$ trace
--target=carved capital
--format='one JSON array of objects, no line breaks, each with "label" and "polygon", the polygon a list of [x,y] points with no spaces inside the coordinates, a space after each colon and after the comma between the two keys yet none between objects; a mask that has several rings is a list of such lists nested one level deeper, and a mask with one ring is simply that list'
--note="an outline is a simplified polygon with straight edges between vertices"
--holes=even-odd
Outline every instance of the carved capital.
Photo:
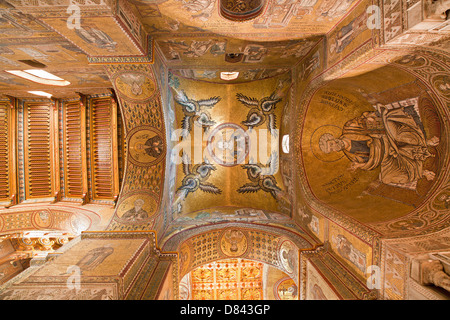
[{"label": "carved capital", "polygon": [[426,285],[434,285],[442,288],[450,292],[450,276],[444,272],[444,268],[441,262],[437,260],[429,260],[421,263],[421,280],[422,278],[421,284]]}]

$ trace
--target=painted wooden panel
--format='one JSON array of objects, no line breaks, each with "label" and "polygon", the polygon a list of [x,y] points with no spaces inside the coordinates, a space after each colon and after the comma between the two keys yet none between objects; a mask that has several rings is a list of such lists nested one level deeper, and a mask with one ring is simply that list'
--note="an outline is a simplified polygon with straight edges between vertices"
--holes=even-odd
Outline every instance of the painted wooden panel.
[{"label": "painted wooden panel", "polygon": [[11,145],[9,142],[10,138],[9,130],[10,126],[10,120],[11,120],[9,103],[5,102],[0,102],[0,202],[8,200],[10,196],[11,192],[11,178],[10,171]]},{"label": "painted wooden panel", "polygon": [[92,198],[100,200],[104,199],[113,200],[118,194],[118,162],[117,139],[117,131],[116,104],[112,101],[111,97],[102,97],[98,98],[93,98],[91,102],[90,118],[91,160]]},{"label": "painted wooden panel", "polygon": [[69,101],[63,104],[64,122],[64,167],[65,177],[64,181],[65,185],[65,196],[71,198],[82,198],[87,191],[86,160],[86,155],[85,110],[79,100]]},{"label": "painted wooden panel", "polygon": [[24,137],[25,171],[26,199],[49,198],[54,195],[54,190],[53,171],[55,167],[53,149],[54,142],[53,127],[53,114],[50,103],[46,102],[25,102]]}]

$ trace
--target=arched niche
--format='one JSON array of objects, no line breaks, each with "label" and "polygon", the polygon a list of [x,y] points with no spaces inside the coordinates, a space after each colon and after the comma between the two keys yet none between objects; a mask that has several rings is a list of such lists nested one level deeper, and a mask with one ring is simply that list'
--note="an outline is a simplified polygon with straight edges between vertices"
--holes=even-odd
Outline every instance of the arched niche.
[{"label": "arched niche", "polygon": [[283,271],[269,264],[258,261],[239,258],[217,260],[197,267],[184,275],[179,284],[179,300],[299,300],[299,292],[298,287],[294,280]]},{"label": "arched niche", "polygon": [[76,236],[85,231],[99,228],[102,223],[104,213],[96,207],[92,208],[79,207],[63,205],[24,205],[0,211],[0,234],[6,234],[19,232],[36,231],[55,231],[66,232],[72,235]]},{"label": "arched niche", "polygon": [[173,236],[163,245],[162,251],[178,252],[178,279],[182,279],[184,275],[199,266],[223,259],[234,259],[238,258],[265,263],[286,273],[298,287],[299,281],[299,255],[300,251],[312,249],[316,246],[296,233],[278,227],[235,222],[217,225],[205,226],[186,230]]},{"label": "arched niche", "polygon": [[[346,227],[348,221],[356,221],[383,235],[405,236],[418,232],[425,233],[445,228],[449,221],[444,208],[434,209],[448,191],[448,110],[445,106],[449,100],[447,86],[448,58],[436,56],[429,52],[419,51],[403,56],[381,55],[364,64],[347,71],[343,76],[337,77],[325,75],[328,80],[314,83],[305,91],[296,110],[297,122],[293,136],[294,152],[297,164],[296,169],[301,192],[307,203],[322,214],[334,220],[343,221]],[[422,159],[417,153],[417,159],[406,169],[393,165],[389,166],[389,152],[380,153],[380,164],[363,167],[364,161],[360,161],[361,168],[354,166],[349,152],[325,152],[326,134],[338,139],[353,134],[353,140],[363,141],[354,126],[358,121],[362,124],[368,119],[373,130],[381,129],[376,135],[386,142],[383,146],[388,151],[400,148],[401,153],[406,145],[424,151]],[[388,123],[390,131],[400,127],[392,122],[403,115],[411,124],[411,137],[421,137],[421,144],[402,142],[398,132],[387,135],[383,129]]]}]

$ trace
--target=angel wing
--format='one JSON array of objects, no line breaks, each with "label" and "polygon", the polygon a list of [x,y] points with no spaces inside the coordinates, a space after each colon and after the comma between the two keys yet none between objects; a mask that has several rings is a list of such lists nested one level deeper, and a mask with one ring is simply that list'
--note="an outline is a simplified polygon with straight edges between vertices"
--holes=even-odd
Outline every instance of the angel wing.
[{"label": "angel wing", "polygon": [[272,152],[270,157],[265,168],[264,166],[261,170],[261,176],[272,175],[276,174],[277,173],[279,168],[279,164],[278,153],[276,152]]},{"label": "angel wing", "polygon": [[277,137],[278,135],[276,125],[276,115],[271,113],[271,114],[268,115],[268,119],[267,124],[268,129],[270,132],[272,136]]},{"label": "angel wing", "polygon": [[250,98],[240,93],[237,93],[236,96],[238,101],[239,101],[249,108],[256,107],[258,106],[259,102],[256,98]]},{"label": "angel wing", "polygon": [[196,103],[188,98],[183,90],[180,91],[177,91],[178,93],[174,98],[175,101],[184,107],[184,109],[188,112],[195,112],[196,110]]},{"label": "angel wing", "polygon": [[206,182],[203,182],[199,184],[200,191],[201,190],[205,192],[216,194],[220,194],[222,193],[221,189],[220,189],[214,185],[210,183]]},{"label": "angel wing", "polygon": [[257,109],[251,109],[247,115],[247,120],[240,122],[244,125],[250,128],[261,125],[265,120],[265,116]]},{"label": "angel wing", "polygon": [[185,175],[187,175],[191,173],[190,166],[190,160],[186,153],[183,153],[182,156],[183,171]]},{"label": "angel wing", "polygon": [[281,190],[281,189],[277,186],[275,178],[271,177],[268,177],[264,179],[262,185],[266,188],[270,190],[282,191]]},{"label": "angel wing", "polygon": [[[207,177],[209,174],[211,170],[216,170],[216,168],[211,164],[204,163],[198,166],[196,165],[194,168],[195,173],[200,175],[203,178]],[[196,167],[198,168],[195,168]]]},{"label": "angel wing", "polygon": [[249,164],[251,163],[243,165],[241,167],[247,170],[247,175],[249,180],[253,181],[257,181],[261,172],[261,168],[259,165],[255,164]]},{"label": "angel wing", "polygon": [[209,114],[205,113],[206,112],[201,112],[198,116],[196,120],[196,122],[202,126],[204,126],[208,127],[213,126],[216,122],[210,118]]},{"label": "angel wing", "polygon": [[[212,164],[206,155],[205,155],[203,159],[204,164]],[[215,171],[215,168],[214,169]]]},{"label": "angel wing", "polygon": [[193,119],[193,117],[189,116],[186,115],[182,120],[182,121],[181,125],[183,130],[182,131],[181,135],[182,137],[186,137],[192,129]]},{"label": "angel wing", "polygon": [[215,106],[221,99],[221,97],[212,97],[212,98],[200,100],[197,101],[198,105],[201,107],[211,108]]},{"label": "angel wing", "polygon": [[237,192],[242,193],[252,193],[256,192],[260,190],[260,186],[258,184],[248,183],[246,184],[245,184],[238,189]]},{"label": "angel wing", "polygon": [[270,193],[273,197],[273,198],[277,200],[278,196],[277,197],[277,193],[282,190],[277,186],[275,178],[274,178],[271,176],[269,176],[264,179],[262,183],[263,189],[265,191]]},{"label": "angel wing", "polygon": [[281,101],[281,98],[275,97],[277,96],[272,95],[272,96],[265,98],[263,102],[261,104],[261,110],[265,112],[268,112],[274,109],[275,109],[277,103]]},{"label": "angel wing", "polygon": [[193,190],[196,186],[197,185],[197,181],[194,180],[196,179],[189,178],[176,190],[178,191],[185,190],[189,192],[189,191]]}]

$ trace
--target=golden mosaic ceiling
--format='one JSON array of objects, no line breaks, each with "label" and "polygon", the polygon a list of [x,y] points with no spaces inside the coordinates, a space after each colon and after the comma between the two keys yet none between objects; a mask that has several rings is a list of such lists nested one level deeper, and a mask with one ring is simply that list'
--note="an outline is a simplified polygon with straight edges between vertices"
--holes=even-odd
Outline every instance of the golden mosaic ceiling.
[{"label": "golden mosaic ceiling", "polygon": [[[428,56],[424,54],[413,54],[402,57],[390,57],[392,63],[386,64],[386,57],[381,56],[362,66],[354,69],[344,77],[324,83],[308,96],[309,100],[301,125],[294,138],[299,140],[296,147],[296,158],[303,175],[301,181],[308,184],[309,190],[303,187],[310,201],[317,200],[324,206],[320,208],[329,214],[346,215],[383,234],[401,234],[409,231],[435,227],[446,220],[446,211],[441,204],[448,189],[446,164],[448,160],[448,111],[441,101],[446,98],[441,82],[446,73],[442,67],[445,62],[436,56]],[[428,90],[426,84],[432,78],[433,90]],[[443,188],[439,190],[438,186],[444,184]],[[413,155],[407,151],[415,150]]]},{"label": "golden mosaic ceiling", "polygon": [[[174,127],[185,131],[185,136],[176,145],[176,151],[182,162],[177,166],[175,186],[177,190],[174,208],[178,216],[190,212],[204,210],[215,207],[244,207],[280,211],[279,203],[286,194],[281,175],[279,159],[281,152],[278,147],[283,109],[289,102],[288,89],[291,81],[289,73],[278,77],[244,84],[216,84],[184,79],[173,76],[172,81],[173,106],[176,118]],[[202,115],[209,120],[204,120],[200,117],[191,115],[187,110],[187,100],[192,101],[210,101],[209,106],[201,107]],[[270,112],[260,112],[257,101],[266,101],[272,105]],[[252,175],[255,170],[262,170],[266,173]],[[256,102],[254,106],[245,106],[248,101]],[[200,170],[209,170],[208,174],[202,175]],[[258,123],[248,119],[259,119]],[[201,195],[201,201],[196,197]]]},{"label": "golden mosaic ceiling", "polygon": [[218,1],[210,0],[193,0],[189,1],[171,0],[147,1],[133,0],[146,30],[159,38],[176,34],[200,34],[205,33],[228,36],[232,38],[253,40],[257,38],[263,41],[268,41],[294,39],[300,39],[310,35],[319,35],[328,32],[357,1],[319,0],[306,0],[296,1],[292,0],[276,1],[265,0],[265,7],[261,15],[250,21],[239,22],[238,29],[236,22],[227,20],[220,15]]},{"label": "golden mosaic ceiling", "polygon": [[174,73],[187,78],[222,83],[227,83],[219,77],[218,71],[240,71],[239,77],[233,83],[264,79],[286,72],[300,61],[340,20],[345,14],[352,10],[357,1],[320,0],[304,1],[291,0],[281,1],[266,1],[261,15],[248,21],[236,22],[228,20],[220,14],[219,1],[208,0],[192,1],[158,1],[149,5],[147,1],[134,1],[144,27],[154,38],[157,50],[161,53],[166,63]]},{"label": "golden mosaic ceiling", "polygon": [[[106,0],[98,4],[91,2],[79,2],[82,9],[80,28],[68,28],[67,1],[42,1],[12,0],[0,3],[0,67],[4,70],[25,70],[40,64],[48,71],[69,81],[69,86],[56,88],[38,84],[14,76],[4,71],[0,72],[0,93],[17,97],[29,96],[28,90],[48,90],[55,98],[106,91],[113,87],[126,97],[132,125],[139,123],[138,112],[128,102],[139,104],[159,92],[172,129],[191,130],[200,126],[206,138],[200,142],[191,140],[191,147],[200,143],[207,157],[203,164],[179,165],[166,176],[173,175],[174,219],[220,206],[229,210],[244,208],[293,213],[290,199],[294,184],[302,185],[295,195],[309,204],[315,199],[333,212],[343,213],[364,223],[375,224],[405,216],[421,206],[445,177],[445,156],[448,152],[445,137],[448,113],[441,108],[449,85],[444,75],[446,63],[420,56],[400,64],[405,73],[392,68],[396,59],[373,61],[322,87],[315,85],[331,74],[337,73],[356,57],[375,51],[382,42],[394,38],[393,31],[386,33],[369,28],[367,24],[369,1],[315,0],[266,1],[261,15],[249,21],[235,22],[220,16],[219,1],[207,0],[186,1],[174,0]],[[370,121],[380,121],[381,111],[379,105],[387,106],[396,104],[407,107],[419,130],[415,132],[426,141],[421,145],[424,159],[407,168],[419,173],[406,183],[397,175],[385,172],[386,166],[375,166],[369,170],[363,170],[361,156],[357,167],[349,154],[324,151],[324,134],[342,135],[348,121],[358,122],[366,112],[375,112]],[[243,160],[257,162],[250,167],[220,165],[208,145],[214,144],[210,135],[228,127],[236,129],[268,128],[270,136],[281,141],[282,133],[295,133],[293,151],[297,159],[277,157],[278,170],[264,178],[252,176],[252,172],[270,163],[244,155]],[[147,77],[121,76],[112,84],[103,64],[115,65],[120,73],[142,72],[133,67],[121,69],[123,65],[130,66],[136,62],[151,62],[160,88]],[[220,71],[240,71],[237,80],[229,81],[219,79]],[[439,50],[447,50],[438,35],[433,34]],[[272,110],[262,110],[263,101],[272,100]],[[427,78],[427,69],[440,74],[441,78]],[[410,46],[397,55],[406,55],[413,51]],[[221,148],[224,153],[229,141],[222,141]],[[386,208],[395,208],[395,213],[387,215]],[[187,107],[196,105],[195,115]],[[280,129],[278,135],[272,134],[271,129]],[[154,50],[148,51],[150,44],[154,44]],[[389,177],[379,179],[380,174]],[[248,125],[253,120],[257,125]],[[353,163],[351,170],[346,167]]]}]

